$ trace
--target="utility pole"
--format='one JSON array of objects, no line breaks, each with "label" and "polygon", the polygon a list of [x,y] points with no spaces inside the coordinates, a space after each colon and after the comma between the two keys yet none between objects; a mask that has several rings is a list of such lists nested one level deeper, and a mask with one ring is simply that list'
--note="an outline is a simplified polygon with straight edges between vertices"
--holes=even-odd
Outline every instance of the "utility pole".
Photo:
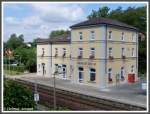
[{"label": "utility pole", "polygon": [[55,77],[56,73],[55,71],[53,79],[54,85],[53,92],[54,90],[54,111],[56,108],[56,88]]}]

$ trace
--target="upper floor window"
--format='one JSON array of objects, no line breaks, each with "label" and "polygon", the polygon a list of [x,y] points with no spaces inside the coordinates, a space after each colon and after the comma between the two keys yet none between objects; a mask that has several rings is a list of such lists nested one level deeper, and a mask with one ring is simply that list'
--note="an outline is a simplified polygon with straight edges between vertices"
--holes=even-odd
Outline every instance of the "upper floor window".
[{"label": "upper floor window", "polygon": [[90,71],[90,81],[95,81],[96,79],[96,70],[93,68],[91,68]]},{"label": "upper floor window", "polygon": [[91,40],[95,40],[95,32],[93,31],[91,31]]},{"label": "upper floor window", "polygon": [[95,56],[95,48],[91,48],[90,51],[90,58],[94,58]]},{"label": "upper floor window", "polygon": [[136,33],[132,33],[132,41],[135,42],[136,40]]},{"label": "upper floor window", "polygon": [[42,50],[42,56],[44,56],[45,52],[43,47]]},{"label": "upper floor window", "polygon": [[83,56],[83,48],[79,48],[78,58],[82,58]]},{"label": "upper floor window", "polygon": [[125,56],[125,48],[123,48],[122,47],[121,52],[122,57]]},{"label": "upper floor window", "polygon": [[122,32],[121,39],[122,40],[124,41],[124,32]]},{"label": "upper floor window", "polygon": [[63,57],[66,56],[66,48],[63,48]]},{"label": "upper floor window", "polygon": [[108,82],[112,82],[112,68],[109,68],[108,71]]},{"label": "upper floor window", "polygon": [[83,80],[83,75],[84,69],[81,67],[78,68],[79,74],[79,82],[81,83]]},{"label": "upper floor window", "polygon": [[109,51],[109,57],[112,57],[112,48],[110,46]]},{"label": "upper floor window", "polygon": [[83,40],[83,36],[82,32],[79,32],[80,41],[81,40]]},{"label": "upper floor window", "polygon": [[132,48],[132,57],[136,56],[135,55],[134,52],[135,54],[134,48]]},{"label": "upper floor window", "polygon": [[58,48],[55,48],[55,56],[58,56]]},{"label": "upper floor window", "polygon": [[112,31],[109,31],[109,40],[112,40]]},{"label": "upper floor window", "polygon": [[131,67],[131,71],[133,74],[134,70],[134,65],[132,65]]}]

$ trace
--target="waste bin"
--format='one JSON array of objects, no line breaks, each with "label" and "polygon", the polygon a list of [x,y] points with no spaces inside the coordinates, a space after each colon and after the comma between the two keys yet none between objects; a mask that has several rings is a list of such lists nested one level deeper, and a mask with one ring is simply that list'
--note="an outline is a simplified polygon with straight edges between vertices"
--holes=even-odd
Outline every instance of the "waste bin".
[{"label": "waste bin", "polygon": [[135,74],[128,74],[128,82],[130,83],[134,83],[135,81]]}]

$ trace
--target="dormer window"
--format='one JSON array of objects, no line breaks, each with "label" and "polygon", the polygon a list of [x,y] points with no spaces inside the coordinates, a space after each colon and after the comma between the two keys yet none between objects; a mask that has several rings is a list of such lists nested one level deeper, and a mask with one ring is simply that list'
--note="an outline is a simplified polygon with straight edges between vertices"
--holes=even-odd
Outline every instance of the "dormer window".
[{"label": "dormer window", "polygon": [[112,40],[112,31],[109,31],[109,40]]},{"label": "dormer window", "polygon": [[81,40],[83,40],[83,36],[82,32],[79,32],[80,41]]}]

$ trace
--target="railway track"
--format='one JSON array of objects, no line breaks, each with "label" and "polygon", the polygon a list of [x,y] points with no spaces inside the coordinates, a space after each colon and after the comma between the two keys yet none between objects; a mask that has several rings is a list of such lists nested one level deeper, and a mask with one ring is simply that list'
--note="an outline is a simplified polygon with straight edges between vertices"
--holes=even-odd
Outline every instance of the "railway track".
[{"label": "railway track", "polygon": [[[67,107],[68,109],[75,110],[90,110],[94,111],[98,110],[103,111],[137,111],[143,111],[147,109],[145,107],[141,107],[128,104],[118,102],[109,100],[107,99],[98,98],[81,94],[64,90],[56,88],[56,100],[57,106]],[[50,107],[53,107],[53,87],[51,87],[43,85],[37,84],[37,90],[39,94],[40,98],[40,99],[39,103],[46,105]],[[21,84],[26,85],[31,88],[34,93],[34,83],[29,82],[17,79],[13,80]]]}]

